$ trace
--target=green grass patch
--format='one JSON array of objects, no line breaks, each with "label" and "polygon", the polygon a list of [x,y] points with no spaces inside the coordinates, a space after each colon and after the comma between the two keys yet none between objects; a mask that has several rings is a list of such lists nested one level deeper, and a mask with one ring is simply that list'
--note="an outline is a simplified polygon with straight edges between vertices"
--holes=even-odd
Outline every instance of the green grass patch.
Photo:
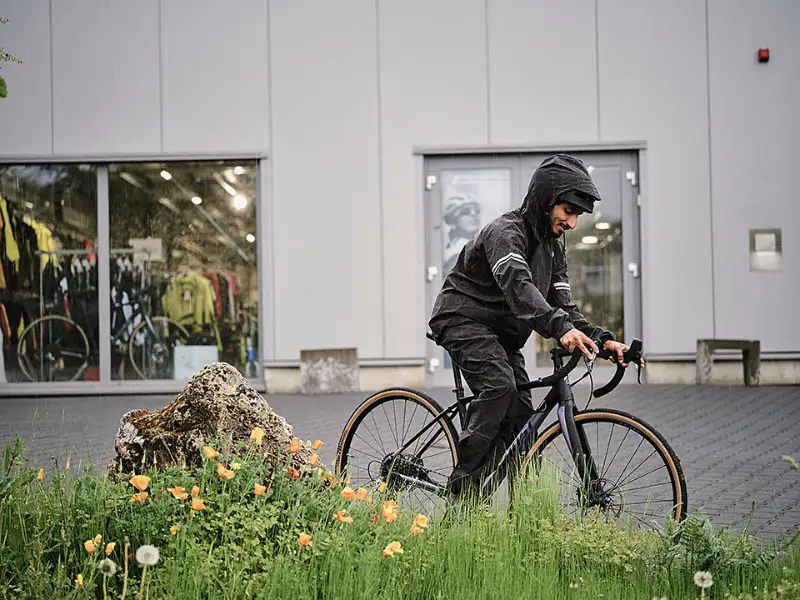
[{"label": "green grass patch", "polygon": [[[664,598],[795,598],[800,596],[800,553],[796,543],[782,549],[759,544],[752,536],[715,529],[707,518],[694,514],[680,524],[667,521],[658,530],[646,532],[614,527],[595,514],[572,520],[561,515],[554,479],[544,474],[517,478],[513,510],[504,504],[466,506],[449,519],[424,521],[417,514],[393,509],[388,491],[365,490],[362,497],[351,498],[345,482],[337,482],[322,470],[297,478],[288,468],[292,457],[287,451],[286,464],[275,468],[257,457],[252,444],[206,460],[201,470],[172,469],[147,473],[146,497],[128,481],[116,482],[88,467],[80,473],[52,467],[41,472],[27,461],[20,441],[5,448],[0,475],[0,598],[114,598],[143,596],[162,599],[241,598],[301,599],[340,598],[432,599],[497,598],[639,599]],[[136,554],[143,545],[158,549],[158,561],[145,571]],[[709,572],[714,584],[703,589],[694,582],[697,572]],[[114,573],[107,576],[98,568],[109,544],[106,567]]]}]

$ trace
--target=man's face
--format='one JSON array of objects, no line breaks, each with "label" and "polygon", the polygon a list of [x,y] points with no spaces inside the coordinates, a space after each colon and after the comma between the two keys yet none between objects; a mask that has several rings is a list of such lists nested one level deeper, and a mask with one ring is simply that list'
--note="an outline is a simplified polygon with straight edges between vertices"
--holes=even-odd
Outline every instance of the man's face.
[{"label": "man's face", "polygon": [[583,210],[572,204],[564,202],[554,206],[551,213],[551,232],[553,236],[558,236],[569,230],[576,228],[578,218],[583,212]]}]

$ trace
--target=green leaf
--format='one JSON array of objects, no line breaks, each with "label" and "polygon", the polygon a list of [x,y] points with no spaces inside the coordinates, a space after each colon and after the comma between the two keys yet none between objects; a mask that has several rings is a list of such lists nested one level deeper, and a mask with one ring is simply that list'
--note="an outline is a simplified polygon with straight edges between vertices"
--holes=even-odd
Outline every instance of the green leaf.
[{"label": "green leaf", "polygon": [[0,76],[0,98],[6,98],[8,93],[7,86],[6,82],[2,76]]}]

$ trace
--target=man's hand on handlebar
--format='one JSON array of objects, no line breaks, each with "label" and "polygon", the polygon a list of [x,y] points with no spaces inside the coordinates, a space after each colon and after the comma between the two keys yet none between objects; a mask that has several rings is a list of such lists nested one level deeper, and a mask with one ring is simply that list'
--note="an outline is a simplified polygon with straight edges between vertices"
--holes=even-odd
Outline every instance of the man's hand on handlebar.
[{"label": "man's hand on handlebar", "polygon": [[583,333],[574,328],[563,335],[559,341],[564,348],[571,353],[576,349],[580,349],[589,360],[593,360],[599,351],[594,341]]},{"label": "man's hand on handlebar", "polygon": [[[617,341],[607,340],[604,345],[605,350],[611,353],[610,361],[621,365],[626,369],[628,365],[624,360],[624,354],[630,347]],[[644,369],[644,361],[641,357],[640,360],[639,366]]]}]

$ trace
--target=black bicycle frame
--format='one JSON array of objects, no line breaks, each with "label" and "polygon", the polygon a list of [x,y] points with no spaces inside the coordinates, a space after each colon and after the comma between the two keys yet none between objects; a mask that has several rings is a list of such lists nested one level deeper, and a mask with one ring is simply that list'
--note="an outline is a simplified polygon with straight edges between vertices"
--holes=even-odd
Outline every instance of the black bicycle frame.
[{"label": "black bicycle frame", "polygon": [[[555,371],[552,375],[534,380],[518,387],[520,391],[552,386],[551,390],[508,447],[497,466],[484,481],[481,489],[484,494],[496,484],[503,481],[510,470],[517,465],[518,459],[531,448],[541,426],[553,409],[557,407],[558,420],[581,479],[591,481],[596,478],[596,471],[583,430],[575,421],[574,416],[576,412],[573,393],[566,376],[561,373],[571,371],[580,359],[580,354],[573,355],[566,367],[563,363],[564,352],[555,348],[551,353]],[[453,363],[456,401],[434,417],[430,423],[424,427],[398,450],[394,456],[399,456],[443,416],[451,418],[458,412],[463,427],[466,420],[466,406],[475,396],[465,397],[459,368]],[[393,476],[443,496],[447,494],[445,487],[395,473]],[[441,433],[438,433],[419,450],[420,455],[431,446]]]}]

